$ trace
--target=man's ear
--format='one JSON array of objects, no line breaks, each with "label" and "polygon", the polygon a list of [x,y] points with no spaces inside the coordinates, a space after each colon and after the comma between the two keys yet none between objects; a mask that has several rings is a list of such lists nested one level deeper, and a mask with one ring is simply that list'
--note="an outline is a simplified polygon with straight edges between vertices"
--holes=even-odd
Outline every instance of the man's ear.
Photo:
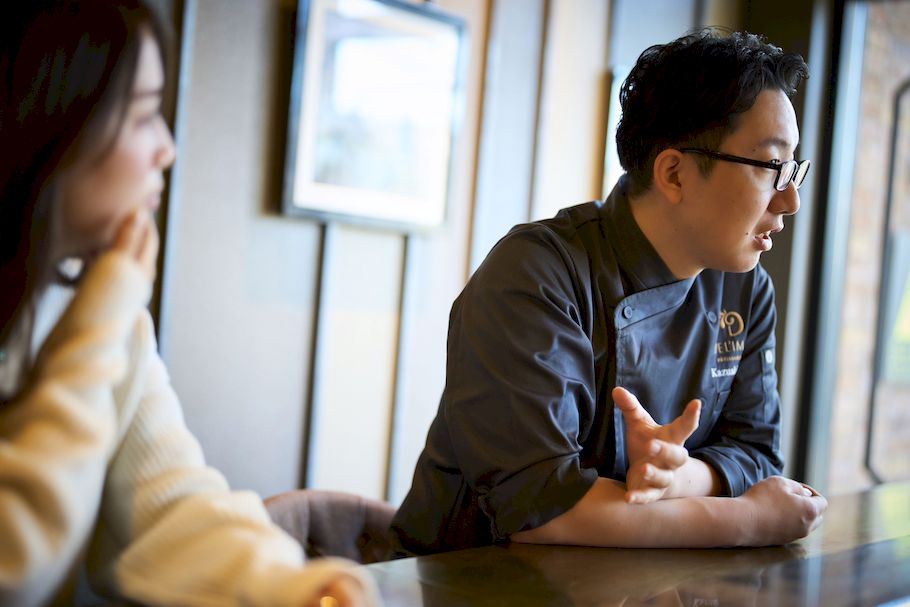
[{"label": "man's ear", "polygon": [[673,148],[666,148],[655,158],[653,166],[653,185],[670,203],[677,204],[683,200],[682,186],[683,182],[683,153]]}]

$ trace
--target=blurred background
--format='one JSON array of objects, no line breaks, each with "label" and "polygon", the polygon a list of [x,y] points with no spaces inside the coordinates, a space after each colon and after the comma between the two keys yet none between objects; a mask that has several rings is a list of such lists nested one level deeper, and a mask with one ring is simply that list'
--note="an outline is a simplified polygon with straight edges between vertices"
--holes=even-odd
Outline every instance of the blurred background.
[{"label": "blurred background", "polygon": [[[319,140],[302,109],[315,84],[301,66],[315,55],[307,44],[307,11],[342,9],[343,0],[156,0],[175,29],[175,83],[169,109],[179,151],[160,220],[164,250],[153,305],[162,352],[191,427],[212,464],[223,471],[232,485],[269,495],[297,487],[340,489],[399,503],[404,496],[443,388],[447,318],[451,303],[492,245],[515,224],[551,216],[560,208],[606,196],[618,175],[613,144],[617,86],[642,50],[707,24],[752,31],[806,58],[812,75],[794,99],[802,137],[797,157],[813,160],[800,208],[762,262],[775,280],[779,313],[778,359],[788,474],[835,494],[910,475],[910,118],[910,1],[758,0],[437,0],[410,5],[459,25],[459,61],[454,81],[424,73],[428,88],[448,81],[453,95],[440,97],[395,87],[383,89],[382,103],[410,107],[431,119],[442,115],[451,127],[437,148],[447,154],[441,184],[442,218],[417,224],[321,212],[297,212],[289,194],[306,150],[297,141]],[[412,71],[412,56],[391,53],[368,62],[363,80],[395,82]],[[341,155],[340,166],[357,175],[382,175],[386,166]],[[343,191],[332,204],[369,203]],[[345,142],[348,150],[361,149],[354,129]]]}]

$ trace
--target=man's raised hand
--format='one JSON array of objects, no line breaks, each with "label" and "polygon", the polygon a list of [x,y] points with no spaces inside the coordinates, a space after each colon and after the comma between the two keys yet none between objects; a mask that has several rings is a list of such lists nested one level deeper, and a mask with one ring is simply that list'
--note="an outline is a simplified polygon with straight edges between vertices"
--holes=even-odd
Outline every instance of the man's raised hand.
[{"label": "man's raised hand", "polygon": [[682,414],[671,423],[663,425],[657,424],[632,393],[618,386],[612,393],[613,401],[622,413],[625,423],[626,446],[629,465],[626,484],[626,502],[640,504],[653,502],[662,498],[673,483],[677,470],[688,461],[688,453],[683,444],[698,426],[701,404],[698,399],[690,401]]}]

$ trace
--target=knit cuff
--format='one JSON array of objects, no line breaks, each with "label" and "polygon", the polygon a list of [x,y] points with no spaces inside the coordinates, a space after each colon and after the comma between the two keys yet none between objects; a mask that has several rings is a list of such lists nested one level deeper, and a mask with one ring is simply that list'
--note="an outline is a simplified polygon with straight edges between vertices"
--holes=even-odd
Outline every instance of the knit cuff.
[{"label": "knit cuff", "polygon": [[257,604],[268,605],[304,605],[317,603],[327,585],[344,577],[363,590],[364,605],[368,607],[379,607],[381,603],[375,581],[366,570],[355,563],[345,559],[329,557],[308,561],[303,568],[289,568],[271,575],[258,576],[254,587],[249,588],[249,595]]}]

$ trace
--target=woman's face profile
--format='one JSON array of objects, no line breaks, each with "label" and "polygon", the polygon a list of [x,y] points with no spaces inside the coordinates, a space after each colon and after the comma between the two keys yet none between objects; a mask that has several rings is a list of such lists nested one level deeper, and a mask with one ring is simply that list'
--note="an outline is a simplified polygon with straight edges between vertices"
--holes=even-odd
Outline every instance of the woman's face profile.
[{"label": "woman's face profile", "polygon": [[121,223],[135,209],[144,207],[154,212],[158,208],[164,183],[163,172],[174,162],[175,150],[173,138],[160,113],[164,76],[159,50],[151,34],[142,33],[136,75],[122,125],[108,154],[99,161],[80,158],[62,177],[57,243],[58,257],[90,257],[110,246]]}]

